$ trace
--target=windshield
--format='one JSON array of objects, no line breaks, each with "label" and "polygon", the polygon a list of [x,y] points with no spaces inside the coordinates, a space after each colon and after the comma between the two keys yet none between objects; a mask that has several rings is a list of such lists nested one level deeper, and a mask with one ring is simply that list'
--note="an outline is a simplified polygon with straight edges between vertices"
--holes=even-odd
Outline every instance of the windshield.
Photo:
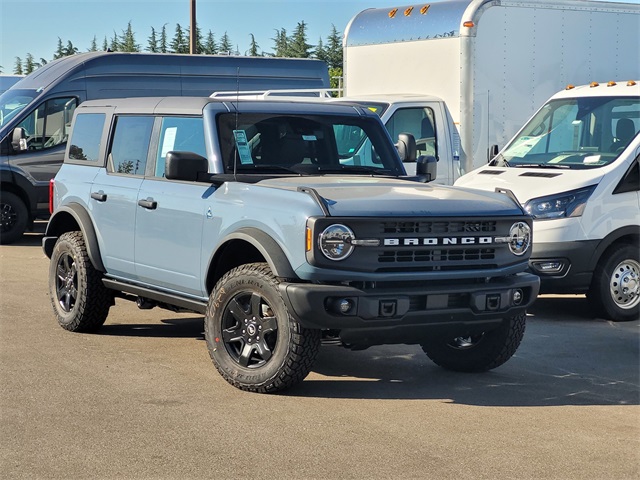
[{"label": "windshield", "polygon": [[576,169],[597,168],[613,162],[640,130],[640,97],[588,97],[580,98],[554,100],[545,105],[529,122],[518,135],[504,150],[497,160],[497,164],[501,163],[513,167],[566,168]]},{"label": "windshield", "polygon": [[9,89],[0,96],[0,128],[7,124],[25,107],[35,98],[40,94],[34,89]]},{"label": "windshield", "polygon": [[[404,175],[403,169],[395,148],[389,141],[387,133],[377,119],[352,116],[318,115],[284,115],[253,113],[229,113],[218,116],[218,130],[226,174],[235,170],[239,173],[260,173],[285,172],[301,174],[367,174]],[[358,150],[353,147],[352,138],[361,138],[362,147]]]}]

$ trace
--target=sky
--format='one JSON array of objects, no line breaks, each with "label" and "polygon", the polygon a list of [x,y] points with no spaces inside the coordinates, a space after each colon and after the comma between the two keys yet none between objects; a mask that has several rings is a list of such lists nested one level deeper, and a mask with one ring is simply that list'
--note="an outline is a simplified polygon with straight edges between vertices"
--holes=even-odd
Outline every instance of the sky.
[{"label": "sky", "polygon": [[[121,36],[130,21],[137,43],[145,49],[152,26],[158,33],[165,23],[169,40],[173,38],[177,22],[185,29],[190,25],[190,0],[132,0],[126,1],[88,0],[0,0],[0,65],[4,74],[12,74],[16,56],[24,60],[27,53],[31,53],[36,61],[43,57],[50,62],[57,47],[59,37],[65,46],[68,40],[81,51],[88,50],[95,35],[99,50],[106,35],[109,43],[115,32]],[[255,1],[233,0],[196,0],[197,22],[203,36],[211,29],[217,42],[225,32],[241,53],[248,50],[250,43],[250,33],[254,35],[261,50],[273,53],[276,30],[285,29],[291,35],[299,22],[304,21],[307,26],[307,41],[314,46],[320,37],[326,42],[333,24],[341,35],[351,18],[366,8],[394,6],[393,0],[271,0]],[[409,4],[412,0],[402,0],[400,6]]]}]

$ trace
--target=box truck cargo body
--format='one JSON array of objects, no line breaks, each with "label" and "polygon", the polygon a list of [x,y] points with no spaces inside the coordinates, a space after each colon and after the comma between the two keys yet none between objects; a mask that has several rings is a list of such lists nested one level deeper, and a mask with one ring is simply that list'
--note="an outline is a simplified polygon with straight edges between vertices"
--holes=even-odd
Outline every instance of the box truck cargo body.
[{"label": "box truck cargo body", "polygon": [[[493,145],[503,146],[541,103],[566,85],[640,77],[640,4],[575,0],[553,1],[543,0],[446,0],[441,2],[364,10],[355,16],[346,27],[343,44],[345,96],[363,102],[382,102],[381,112],[388,127],[403,128],[420,140],[427,118],[435,121],[431,128],[435,133],[435,148],[438,161],[438,183],[453,183],[458,176],[486,163]],[[408,95],[430,95],[431,101],[427,104],[407,107]],[[451,119],[452,125],[443,125],[447,118]],[[397,111],[401,114],[392,126]],[[394,139],[398,132],[389,130]]]},{"label": "box truck cargo body", "polygon": [[229,56],[92,52],[61,58],[37,69],[0,96],[0,244],[10,243],[18,239],[33,220],[48,217],[48,184],[61,166],[73,112],[81,102],[92,99],[157,96],[205,96],[215,90],[236,91],[240,89],[299,88],[329,88],[328,66],[320,60]]}]

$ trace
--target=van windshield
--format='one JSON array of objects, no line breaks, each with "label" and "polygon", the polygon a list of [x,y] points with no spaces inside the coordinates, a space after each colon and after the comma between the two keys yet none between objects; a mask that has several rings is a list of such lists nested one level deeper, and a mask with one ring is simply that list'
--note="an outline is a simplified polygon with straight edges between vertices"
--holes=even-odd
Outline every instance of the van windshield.
[{"label": "van windshield", "polygon": [[0,96],[0,128],[10,123],[13,118],[39,95],[38,91],[34,89],[9,89]]},{"label": "van windshield", "polygon": [[584,97],[583,98],[561,99],[550,101],[534,116],[518,135],[504,150],[496,160],[512,167],[566,168],[575,169],[597,168],[613,162],[640,131],[640,97]]}]

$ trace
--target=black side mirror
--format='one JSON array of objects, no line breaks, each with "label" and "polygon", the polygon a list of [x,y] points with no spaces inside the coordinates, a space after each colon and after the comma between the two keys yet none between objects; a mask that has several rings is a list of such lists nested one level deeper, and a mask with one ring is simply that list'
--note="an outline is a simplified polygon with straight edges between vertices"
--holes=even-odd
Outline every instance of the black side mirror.
[{"label": "black side mirror", "polygon": [[188,181],[197,181],[199,174],[206,174],[208,171],[208,160],[205,158],[193,152],[177,151],[169,151],[165,158],[165,176],[167,179]]},{"label": "black side mirror", "polygon": [[409,133],[400,133],[398,136],[398,141],[395,145],[397,150],[400,157],[403,162],[415,162],[417,155],[417,149],[415,137]]},{"label": "black side mirror", "polygon": [[497,156],[499,152],[499,146],[495,144],[488,147],[487,160],[489,163],[493,158]]},{"label": "black side mirror", "polygon": [[27,151],[28,147],[26,137],[26,132],[24,128],[18,127],[13,130],[11,144],[15,152]]},{"label": "black side mirror", "polygon": [[433,156],[421,156],[417,158],[416,171],[416,176],[420,177],[421,179],[424,178],[424,182],[429,182],[435,179],[437,175],[437,159]]}]

